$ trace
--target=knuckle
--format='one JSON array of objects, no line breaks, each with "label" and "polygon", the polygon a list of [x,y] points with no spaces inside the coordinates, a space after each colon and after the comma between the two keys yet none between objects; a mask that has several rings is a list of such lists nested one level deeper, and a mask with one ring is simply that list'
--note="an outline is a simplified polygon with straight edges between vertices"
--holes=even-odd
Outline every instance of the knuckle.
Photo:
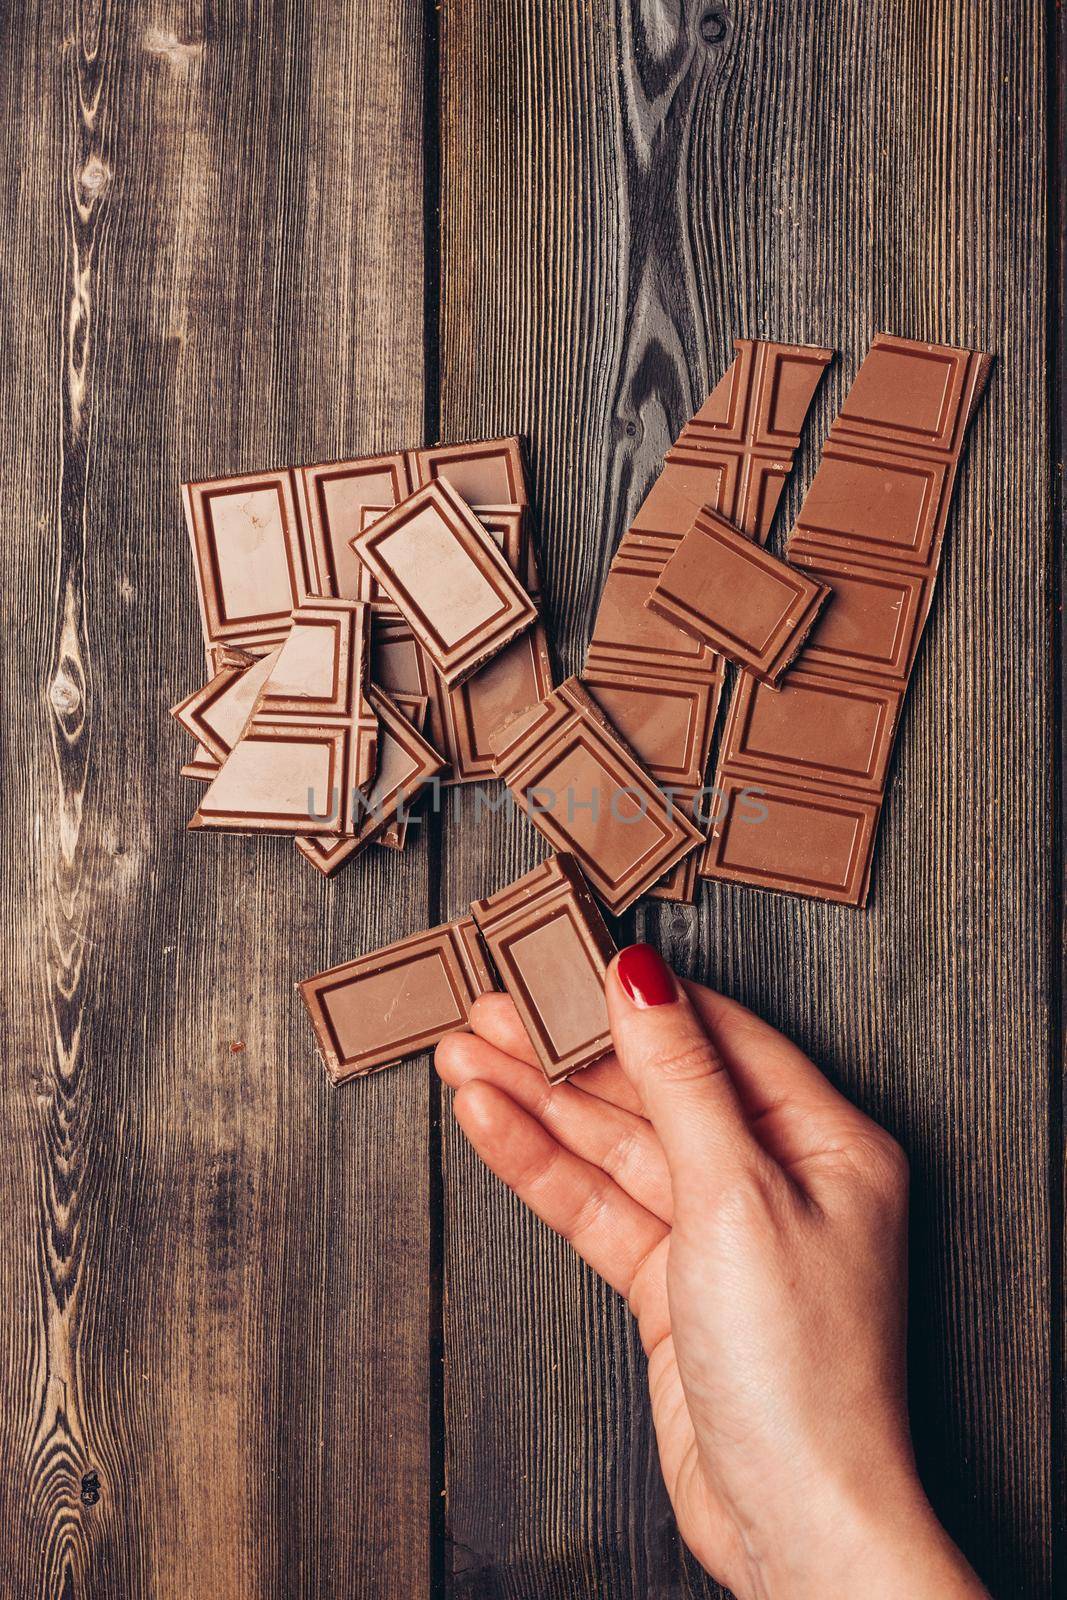
[{"label": "knuckle", "polygon": [[889,1134],[880,1129],[866,1137],[862,1147],[863,1162],[868,1178],[877,1192],[894,1201],[902,1200],[908,1192],[910,1176],[910,1167],[907,1155],[900,1144]]},{"label": "knuckle", "polygon": [[683,1084],[709,1077],[722,1070],[722,1062],[709,1039],[691,1039],[678,1046],[658,1052],[649,1063],[651,1070],[664,1081]]}]

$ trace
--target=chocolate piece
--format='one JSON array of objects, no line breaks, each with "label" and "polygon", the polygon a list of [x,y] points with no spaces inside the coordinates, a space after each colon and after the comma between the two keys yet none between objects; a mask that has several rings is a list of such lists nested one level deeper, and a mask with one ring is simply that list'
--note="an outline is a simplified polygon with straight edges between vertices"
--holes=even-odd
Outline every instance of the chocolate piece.
[{"label": "chocolate piece", "polygon": [[774,684],[801,649],[829,593],[829,588],[784,563],[739,532],[715,512],[704,510],[671,556],[645,605],[694,638],[700,639],[768,683]]},{"label": "chocolate piece", "polygon": [[432,481],[351,541],[353,550],[396,602],[448,688],[461,682],[532,623],[537,610],[478,519],[447,482]]},{"label": "chocolate piece", "polygon": [[369,609],[355,601],[313,599],[293,613],[290,630],[263,688],[248,726],[204,795],[189,827],[273,832],[353,834],[357,826],[357,792],[368,788],[377,763],[377,718],[365,692],[369,645]]},{"label": "chocolate piece", "polygon": [[362,518],[365,507],[391,508],[405,498],[414,486],[405,454],[397,453],[298,468],[296,476],[315,566],[317,591],[323,595],[364,600],[374,598],[361,589],[361,565],[349,545],[364,525]]},{"label": "chocolate piece", "polygon": [[434,1046],[445,1032],[465,1026],[473,1000],[496,987],[483,955],[473,918],[468,917],[410,937],[304,980],[297,986],[309,1012],[326,1071],[334,1083],[389,1066]]},{"label": "chocolate piece", "polygon": [[357,807],[355,834],[351,837],[297,837],[297,849],[324,875],[329,876],[384,833],[427,780],[441,771],[445,760],[429,745],[418,730],[386,696],[372,686],[369,691],[370,703],[379,720],[378,768],[364,805]]},{"label": "chocolate piece", "polygon": [[433,481],[446,481],[469,506],[507,505],[524,507],[530,503],[520,443],[514,436],[454,445],[438,445],[409,453],[409,460],[413,486],[423,486]]},{"label": "chocolate piece", "polygon": [[713,826],[701,875],[851,905],[865,903],[881,800],[854,796],[822,794],[760,783],[723,771],[715,778],[723,818]]},{"label": "chocolate piece", "polygon": [[[988,379],[990,358],[980,353],[913,342],[878,334],[832,429],[786,550],[790,562],[833,591],[827,608],[777,696],[742,676],[736,688],[715,782],[725,799],[723,814],[712,829],[701,873],[859,906],[866,900],[875,835],[896,724],[923,625],[929,612],[951,496],[966,431]],[[761,791],[766,820],[745,827],[738,817],[741,789]]]},{"label": "chocolate piece", "polygon": [[642,747],[642,764],[661,788],[669,792],[698,788],[703,782],[721,687],[720,676],[705,678],[695,671],[688,681],[673,671],[614,672],[609,668],[586,669],[580,680],[617,730],[623,721]]},{"label": "chocolate piece", "polygon": [[[819,348],[737,339],[733,364],[667,454],[664,467],[619,545],[607,577],[582,676],[600,696],[610,689],[610,713],[620,733],[660,784],[698,787],[703,784],[722,685],[722,660],[709,645],[698,643],[649,610],[646,603],[666,564],[704,506],[710,507],[760,543],[769,531],[807,411],[832,352]],[[677,731],[673,741],[649,710],[650,678],[669,679],[693,696],[690,715],[673,717]]]},{"label": "chocolate piece", "polygon": [[240,647],[278,643],[286,636],[291,611],[312,593],[311,566],[297,504],[292,470],[284,469],[182,485],[182,496],[193,552],[205,644],[210,648],[222,644]]},{"label": "chocolate piece", "polygon": [[471,911],[502,983],[513,1000],[548,1080],[553,1083],[598,1061],[613,1048],[603,990],[607,968],[616,947],[578,866],[571,855],[561,852],[494,895],[471,904]]},{"label": "chocolate piece", "polygon": [[241,652],[229,652],[231,660],[220,666],[208,682],[172,709],[171,714],[198,742],[199,747],[194,765],[208,765],[206,776],[214,776],[241,736],[256,705],[260,692],[276,661],[280,646],[276,646],[266,655],[256,658]]},{"label": "chocolate piece", "polygon": [[668,802],[576,678],[571,678],[534,707],[519,715],[493,736],[496,772],[507,782],[524,811],[555,848],[572,852],[587,878],[613,913],[618,914],[702,840],[699,830],[676,810],[672,818]]}]

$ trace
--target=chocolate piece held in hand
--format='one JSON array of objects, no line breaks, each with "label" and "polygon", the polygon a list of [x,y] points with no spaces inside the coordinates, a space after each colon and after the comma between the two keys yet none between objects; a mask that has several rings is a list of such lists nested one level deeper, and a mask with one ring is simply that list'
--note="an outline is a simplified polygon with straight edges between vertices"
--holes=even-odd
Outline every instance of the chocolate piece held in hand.
[{"label": "chocolate piece held in hand", "polygon": [[561,852],[492,896],[473,903],[471,910],[499,977],[514,1002],[547,1078],[553,1083],[600,1060],[612,1047],[603,990],[606,970],[616,948],[588,886],[571,854]]}]

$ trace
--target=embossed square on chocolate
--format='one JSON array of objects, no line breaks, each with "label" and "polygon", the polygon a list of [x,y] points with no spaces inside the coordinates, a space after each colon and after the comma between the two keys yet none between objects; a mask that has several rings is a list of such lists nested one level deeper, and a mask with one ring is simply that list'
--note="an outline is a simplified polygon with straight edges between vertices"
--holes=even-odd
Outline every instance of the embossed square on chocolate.
[{"label": "embossed square on chocolate", "polygon": [[311,562],[298,509],[292,469],[283,469],[183,484],[181,492],[194,558],[204,640],[209,649],[215,645],[252,646],[280,642],[287,632],[290,614],[313,590]]},{"label": "embossed square on chocolate", "polygon": [[507,505],[525,508],[530,502],[520,441],[517,437],[502,437],[456,444],[440,444],[408,453],[413,487],[425,485],[433,481],[446,481],[469,506]]},{"label": "embossed square on chocolate", "polygon": [[328,596],[365,600],[372,598],[362,591],[360,564],[350,548],[350,541],[363,527],[362,517],[365,507],[391,508],[409,495],[413,486],[405,454],[396,453],[300,467],[296,476],[315,567],[317,593]]},{"label": "embossed square on chocolate", "polygon": [[309,1013],[326,1070],[335,1083],[395,1064],[434,1046],[444,1033],[465,1026],[472,1003],[480,995],[496,988],[485,959],[473,919],[468,917],[423,932],[327,970],[297,985]]},{"label": "embossed square on chocolate", "polygon": [[495,894],[472,904],[471,910],[503,986],[514,1001],[547,1078],[553,1083],[598,1061],[613,1048],[603,989],[608,964],[616,948],[587,884],[571,854],[561,852]]},{"label": "embossed square on chocolate", "polygon": [[400,609],[448,687],[457,685],[532,624],[537,610],[495,543],[469,507],[448,483],[434,480],[355,537],[351,547]]},{"label": "embossed square on chocolate", "polygon": [[510,722],[493,737],[496,771],[508,784],[524,812],[555,848],[573,854],[594,889],[614,915],[622,911],[703,839],[697,827],[674,806],[638,762],[578,680],[572,677],[537,705]]}]

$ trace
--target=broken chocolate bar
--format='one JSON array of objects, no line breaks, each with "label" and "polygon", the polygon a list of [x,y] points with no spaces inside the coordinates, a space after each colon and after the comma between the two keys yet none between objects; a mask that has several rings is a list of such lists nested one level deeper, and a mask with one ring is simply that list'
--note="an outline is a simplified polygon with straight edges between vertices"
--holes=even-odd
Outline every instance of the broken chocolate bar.
[{"label": "broken chocolate bar", "polygon": [[428,780],[441,771],[445,763],[442,756],[430,746],[412,722],[379,690],[372,686],[368,689],[370,703],[379,720],[378,766],[363,807],[357,809],[355,834],[350,837],[297,837],[296,847],[323,875],[330,876],[350,859],[380,837],[386,829],[404,815],[406,806]]},{"label": "broken chocolate bar", "polygon": [[[966,432],[988,379],[991,358],[979,353],[881,335],[877,335],[834,424],[786,550],[788,560],[833,591],[823,617],[776,695],[743,675],[736,690],[716,776],[720,810],[700,869],[704,875],[854,905],[865,904],[881,801],[899,711],[932,597],[950,501]],[[759,791],[763,820],[742,824],[737,797]]]},{"label": "broken chocolate bar", "polygon": [[355,601],[311,599],[293,613],[290,630],[264,685],[246,729],[204,795],[189,828],[224,828],[239,832],[354,833],[357,826],[357,796],[368,789],[377,764],[377,718],[366,696],[370,614],[368,608]]}]

